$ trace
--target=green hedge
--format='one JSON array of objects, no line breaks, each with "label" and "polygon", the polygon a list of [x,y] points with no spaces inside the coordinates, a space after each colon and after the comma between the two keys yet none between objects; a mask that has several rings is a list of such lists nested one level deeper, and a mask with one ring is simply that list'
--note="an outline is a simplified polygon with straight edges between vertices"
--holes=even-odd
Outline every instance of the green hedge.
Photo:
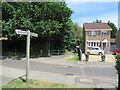
[{"label": "green hedge", "polygon": [[119,75],[120,73],[120,53],[119,53],[115,55],[116,61],[115,69],[116,68],[118,72]]}]

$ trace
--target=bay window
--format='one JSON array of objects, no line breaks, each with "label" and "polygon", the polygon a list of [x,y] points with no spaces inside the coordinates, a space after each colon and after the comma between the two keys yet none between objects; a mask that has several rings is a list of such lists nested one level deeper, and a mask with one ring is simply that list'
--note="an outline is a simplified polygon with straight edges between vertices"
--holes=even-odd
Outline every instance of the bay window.
[{"label": "bay window", "polygon": [[88,47],[94,47],[98,46],[99,48],[99,42],[88,42]]}]

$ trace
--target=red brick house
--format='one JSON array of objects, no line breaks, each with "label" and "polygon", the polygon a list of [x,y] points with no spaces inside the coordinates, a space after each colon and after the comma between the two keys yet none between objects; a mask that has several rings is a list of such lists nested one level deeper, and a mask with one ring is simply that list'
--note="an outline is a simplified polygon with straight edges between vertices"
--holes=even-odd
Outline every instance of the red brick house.
[{"label": "red brick house", "polygon": [[85,52],[87,49],[91,49],[93,47],[97,47],[95,46],[100,47],[104,50],[108,52],[110,52],[110,38],[111,34],[110,31],[112,30],[108,24],[106,23],[84,23],[83,26],[83,32],[84,44],[84,48]]}]

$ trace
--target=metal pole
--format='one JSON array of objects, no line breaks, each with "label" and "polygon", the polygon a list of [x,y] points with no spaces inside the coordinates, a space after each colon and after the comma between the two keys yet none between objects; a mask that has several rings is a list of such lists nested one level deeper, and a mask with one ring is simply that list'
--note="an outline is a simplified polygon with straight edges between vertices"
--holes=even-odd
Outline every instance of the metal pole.
[{"label": "metal pole", "polygon": [[27,40],[26,53],[26,60],[27,64],[26,69],[26,81],[28,84],[29,71],[29,62],[30,50],[30,31],[28,29],[27,33],[28,31]]}]

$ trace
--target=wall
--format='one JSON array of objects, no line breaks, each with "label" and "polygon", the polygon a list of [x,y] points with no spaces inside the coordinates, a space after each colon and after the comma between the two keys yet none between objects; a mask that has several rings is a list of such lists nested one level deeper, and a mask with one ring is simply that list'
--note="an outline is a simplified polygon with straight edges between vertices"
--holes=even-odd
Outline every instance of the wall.
[{"label": "wall", "polygon": [[[88,31],[85,31],[86,33],[85,33],[85,38],[86,40],[85,40],[85,50],[87,50],[87,49],[91,49],[87,47],[87,40],[100,40],[100,42],[105,39],[107,39],[108,41],[110,41],[110,31],[107,31],[107,35],[101,35],[101,33],[100,33],[101,31],[98,32],[98,35],[89,35],[88,33],[89,33]],[[109,45],[107,46],[107,51],[110,51],[110,46]],[[101,43],[100,43],[101,44]]]}]

